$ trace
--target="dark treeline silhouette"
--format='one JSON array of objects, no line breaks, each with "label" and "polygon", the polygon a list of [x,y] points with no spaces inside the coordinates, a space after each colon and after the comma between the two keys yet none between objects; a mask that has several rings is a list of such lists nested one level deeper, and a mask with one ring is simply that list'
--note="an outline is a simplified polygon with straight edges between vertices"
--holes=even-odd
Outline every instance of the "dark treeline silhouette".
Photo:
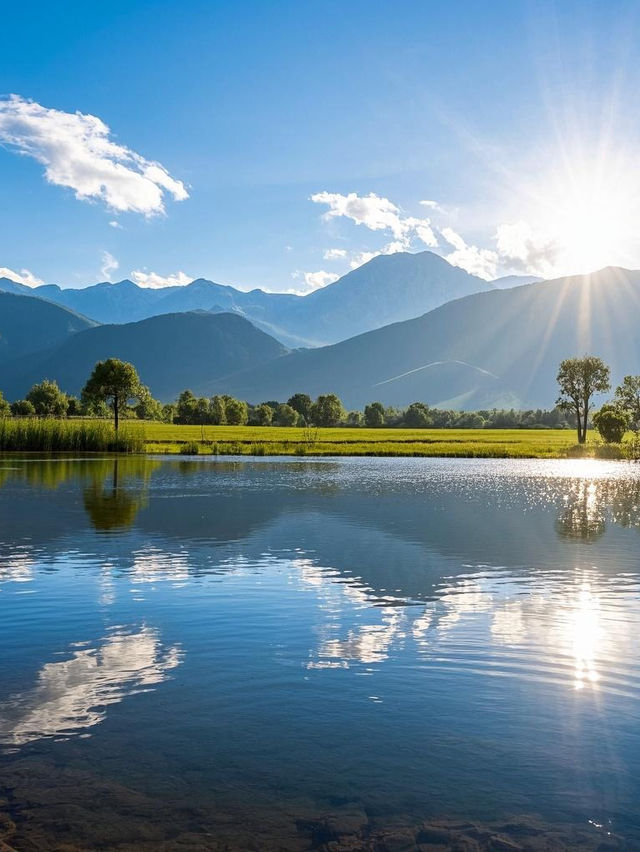
[{"label": "dark treeline silhouette", "polygon": [[333,393],[321,395],[315,400],[301,391],[284,400],[268,400],[258,404],[251,404],[228,395],[197,397],[186,388],[173,403],[163,404],[154,398],[148,388],[142,384],[133,365],[114,359],[97,363],[79,399],[64,393],[55,382],[46,379],[32,387],[24,399],[8,403],[0,391],[0,416],[63,418],[87,417],[100,418],[113,417],[117,431],[118,419],[137,419],[189,425],[226,425],[394,428],[507,429],[560,429],[577,428],[579,442],[584,442],[587,426],[591,419],[605,441],[620,441],[627,427],[637,431],[640,426],[640,376],[627,376],[616,390],[613,402],[606,404],[592,419],[590,415],[592,394],[609,390],[609,370],[601,360],[592,356],[563,360],[558,375],[561,394],[553,409],[483,409],[470,412],[436,408],[418,400],[404,408],[384,406],[381,402],[373,401],[360,410],[346,411],[340,399]]},{"label": "dark treeline silhouette", "polygon": [[[362,411],[346,411],[339,398],[333,394],[322,395],[314,401],[307,394],[297,393],[285,401],[269,400],[255,406],[227,395],[217,395],[210,398],[196,396],[189,390],[183,391],[174,403],[163,404],[153,398],[147,388],[142,387],[133,402],[119,405],[119,419],[136,419],[189,425],[320,426],[334,427],[465,428],[574,428],[573,416],[557,407],[550,410],[491,409],[475,411],[461,411],[433,408],[422,402],[414,402],[406,408],[386,407],[379,402],[372,402]],[[54,381],[45,380],[31,389],[24,399],[8,403],[0,391],[0,416],[75,418],[79,417],[108,418],[113,417],[113,405],[100,398],[79,398],[65,394]]]}]

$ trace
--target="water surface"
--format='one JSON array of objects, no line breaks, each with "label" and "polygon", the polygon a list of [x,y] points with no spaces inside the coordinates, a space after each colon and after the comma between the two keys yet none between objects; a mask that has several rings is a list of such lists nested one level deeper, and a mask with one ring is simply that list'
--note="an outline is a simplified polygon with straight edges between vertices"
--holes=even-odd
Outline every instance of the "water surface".
[{"label": "water surface", "polygon": [[0,836],[17,849],[209,849],[418,848],[410,843],[474,841],[476,848],[494,848],[496,833],[523,848],[544,838],[574,848],[640,848],[640,471],[632,465],[605,462],[405,459],[292,460],[24,459],[4,457],[0,464]]}]

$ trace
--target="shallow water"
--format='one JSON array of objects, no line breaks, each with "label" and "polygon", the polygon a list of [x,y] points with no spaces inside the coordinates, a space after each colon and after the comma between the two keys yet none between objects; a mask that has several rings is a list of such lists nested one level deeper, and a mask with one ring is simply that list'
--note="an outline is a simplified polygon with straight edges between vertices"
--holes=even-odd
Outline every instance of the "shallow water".
[{"label": "shallow water", "polygon": [[607,462],[404,459],[274,460],[77,459],[39,460],[4,458],[0,462],[0,836],[16,849],[95,848],[238,849],[385,848],[389,832],[418,831],[417,826],[474,823],[478,848],[497,830],[523,844],[543,836],[580,848],[603,842],[640,849],[640,468]]}]

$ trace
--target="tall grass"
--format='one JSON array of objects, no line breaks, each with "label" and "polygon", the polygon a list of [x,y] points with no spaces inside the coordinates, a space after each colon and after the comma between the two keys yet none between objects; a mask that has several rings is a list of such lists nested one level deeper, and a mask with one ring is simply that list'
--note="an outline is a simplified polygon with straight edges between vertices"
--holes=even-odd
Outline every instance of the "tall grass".
[{"label": "tall grass", "polygon": [[116,435],[113,425],[104,421],[92,420],[26,419],[0,418],[0,451],[29,451],[52,452],[64,451],[81,452],[115,452],[130,453],[145,452],[144,433],[140,430],[130,431],[125,428]]}]

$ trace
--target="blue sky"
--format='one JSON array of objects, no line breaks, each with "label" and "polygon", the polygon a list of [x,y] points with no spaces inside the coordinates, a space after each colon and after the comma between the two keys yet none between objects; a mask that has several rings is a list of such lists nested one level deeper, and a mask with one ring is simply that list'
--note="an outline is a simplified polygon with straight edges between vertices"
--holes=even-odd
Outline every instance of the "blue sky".
[{"label": "blue sky", "polygon": [[[636,224],[639,211],[639,8],[637,3],[541,2],[246,2],[27,3],[4,8],[0,117],[0,268],[69,287],[133,276],[146,285],[201,276],[242,287],[305,292],[329,281],[380,251],[432,249],[485,278],[516,271],[551,276],[613,264],[640,266]],[[105,140],[127,151],[98,190],[102,170],[100,146]],[[74,114],[98,117],[110,130],[87,142],[89,120]],[[148,171],[152,162],[162,165],[161,177]],[[140,174],[155,177],[143,187]]]}]

